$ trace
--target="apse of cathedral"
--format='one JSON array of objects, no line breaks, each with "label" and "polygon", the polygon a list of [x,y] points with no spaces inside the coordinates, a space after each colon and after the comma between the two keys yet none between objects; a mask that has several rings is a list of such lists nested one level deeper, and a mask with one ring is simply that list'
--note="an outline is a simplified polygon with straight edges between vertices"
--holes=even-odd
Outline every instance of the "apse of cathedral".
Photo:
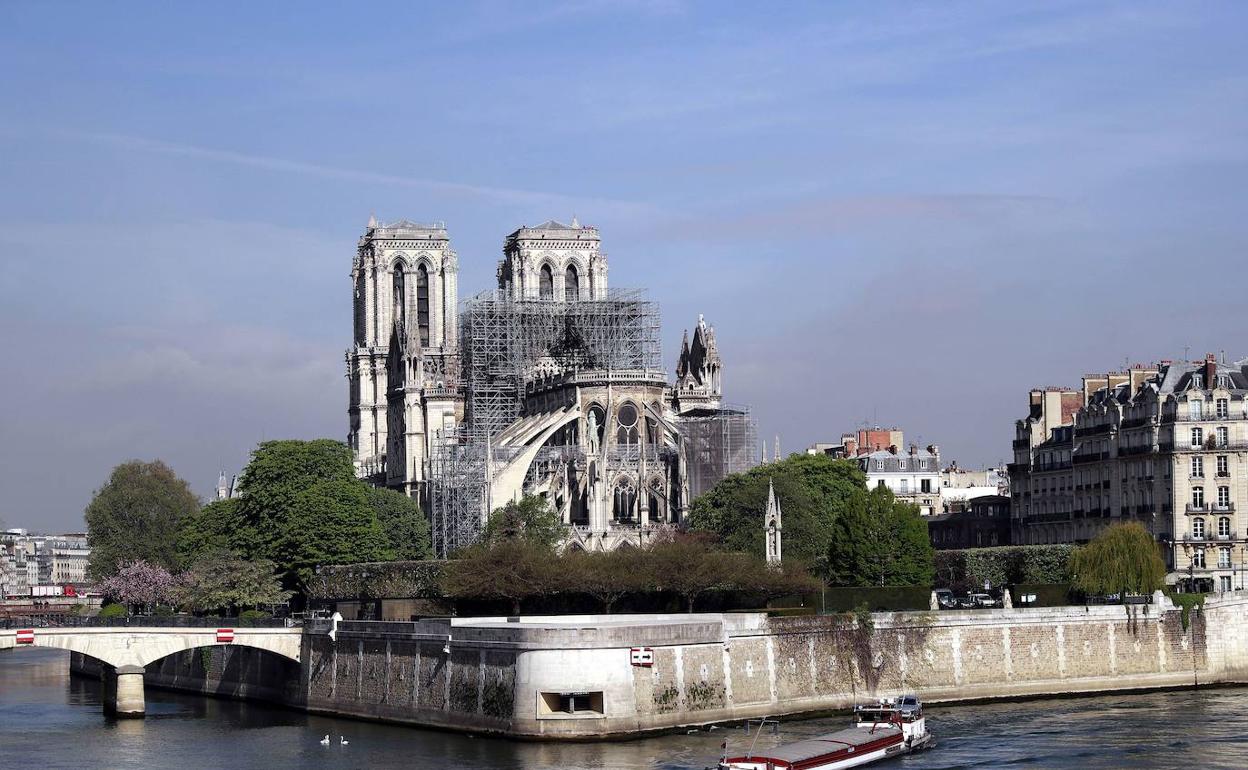
[{"label": "apse of cathedral", "polygon": [[753,421],[746,409],[721,407],[721,363],[713,329],[700,316],[691,342],[686,331],[673,384],[661,368],[659,308],[641,291],[609,288],[607,259],[596,227],[550,221],[517,229],[505,238],[495,288],[460,303],[457,294],[458,261],[444,224],[382,223],[372,218],[359,241],[352,271],[355,342],[346,355],[350,397],[348,438],[361,477],[420,499],[431,520],[435,549],[441,556],[476,540],[490,511],[528,494],[544,496],[568,525],[567,547],[600,550],[644,544],[683,523],[692,497],[726,474],[747,469],[756,457]]}]

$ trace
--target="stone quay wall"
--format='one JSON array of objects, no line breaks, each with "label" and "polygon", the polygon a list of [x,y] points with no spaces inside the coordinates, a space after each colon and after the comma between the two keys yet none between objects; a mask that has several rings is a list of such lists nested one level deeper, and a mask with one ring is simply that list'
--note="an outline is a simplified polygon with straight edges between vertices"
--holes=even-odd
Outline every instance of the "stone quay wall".
[{"label": "stone quay wall", "polygon": [[[202,652],[181,653],[148,668],[149,682],[201,692],[266,699],[309,711],[443,728],[547,739],[586,739],[664,730],[707,723],[844,709],[866,698],[915,692],[929,702],[1248,682],[1248,592],[1211,598],[1184,630],[1179,611],[1165,599],[1154,605],[875,614],[863,625],[845,616],[772,618],[760,613],[452,619],[405,622],[342,622],[334,639],[322,631],[304,634],[301,665],[287,664],[275,656],[241,649],[212,648],[206,668]],[[653,665],[635,665],[632,648],[649,648]]]}]

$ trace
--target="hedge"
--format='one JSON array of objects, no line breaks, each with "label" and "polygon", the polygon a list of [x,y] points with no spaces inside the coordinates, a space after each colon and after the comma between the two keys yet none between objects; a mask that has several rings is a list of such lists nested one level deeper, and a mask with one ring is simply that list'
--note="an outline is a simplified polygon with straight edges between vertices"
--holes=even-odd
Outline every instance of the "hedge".
[{"label": "hedge", "polygon": [[314,600],[351,600],[397,598],[441,598],[440,586],[445,562],[430,560],[417,561],[373,562],[319,567],[308,586],[308,596]]},{"label": "hedge", "polygon": [[1069,564],[1076,547],[1068,544],[1011,546],[938,551],[935,555],[935,581],[938,587],[947,587],[957,592],[980,589],[986,581],[994,587],[1016,584],[1061,584],[1070,582]]},{"label": "hedge", "polygon": [[[1071,586],[1067,583],[1050,584],[1040,583],[1019,583],[1012,586],[1011,590],[1013,607],[1044,607],[1067,606],[1071,604]],[[1036,595],[1035,601],[1030,603],[1023,603],[1020,598],[1025,595]]]},{"label": "hedge", "polygon": [[925,586],[901,586],[899,587],[829,587],[823,591],[824,612],[849,612],[865,604],[870,611],[885,611],[930,610],[931,589]]}]

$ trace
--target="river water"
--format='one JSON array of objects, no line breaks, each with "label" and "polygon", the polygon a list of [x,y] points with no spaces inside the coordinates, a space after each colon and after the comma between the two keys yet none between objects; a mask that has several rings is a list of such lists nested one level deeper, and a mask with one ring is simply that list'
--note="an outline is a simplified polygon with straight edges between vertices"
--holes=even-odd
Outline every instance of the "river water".
[{"label": "river water", "polygon": [[[148,690],[145,720],[112,720],[101,715],[100,684],[68,676],[68,654],[53,650],[27,649],[0,653],[0,768],[174,768],[184,770],[207,768],[282,770],[301,768],[657,768],[699,770],[715,763],[722,740],[741,748],[748,742],[739,727],[612,743],[552,744],[517,742],[322,717],[267,706]],[[1041,768],[1248,768],[1248,688],[1219,688],[1159,693],[927,708],[929,727],[939,738],[935,749],[881,765],[902,770],[1021,766]],[[842,728],[848,720],[841,718],[787,721],[780,726],[782,741]],[[326,733],[334,738],[331,746],[318,743]],[[766,733],[759,741],[776,741]],[[337,743],[345,734],[350,745]]]}]

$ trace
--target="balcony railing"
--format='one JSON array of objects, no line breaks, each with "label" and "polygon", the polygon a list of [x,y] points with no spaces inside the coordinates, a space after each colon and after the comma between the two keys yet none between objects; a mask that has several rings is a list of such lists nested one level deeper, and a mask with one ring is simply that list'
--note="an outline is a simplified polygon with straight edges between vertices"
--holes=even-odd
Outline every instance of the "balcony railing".
[{"label": "balcony railing", "polygon": [[1162,423],[1183,422],[1208,422],[1241,420],[1245,419],[1242,412],[1237,413],[1229,411],[1221,413],[1215,410],[1207,410],[1195,415],[1185,411],[1172,414],[1163,415],[1161,419]]}]

